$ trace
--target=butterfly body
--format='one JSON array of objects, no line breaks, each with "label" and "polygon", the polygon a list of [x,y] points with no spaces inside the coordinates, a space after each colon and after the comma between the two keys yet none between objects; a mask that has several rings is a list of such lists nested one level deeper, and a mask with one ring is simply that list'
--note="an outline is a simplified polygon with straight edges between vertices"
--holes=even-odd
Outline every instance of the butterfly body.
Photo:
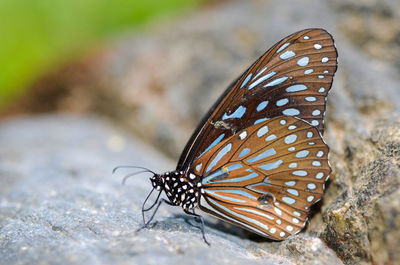
[{"label": "butterfly body", "polygon": [[[202,120],[185,147],[178,162],[176,170],[162,174],[154,174],[151,180],[154,189],[167,195],[168,200],[161,199],[148,224],[162,202],[175,206],[182,206],[185,213],[201,218],[195,211],[197,209],[271,239],[281,240],[302,230],[307,222],[310,206],[321,199],[331,170],[328,159],[329,148],[322,139],[327,94],[330,90],[337,67],[337,53],[331,35],[322,29],[307,29],[295,33],[285,38],[276,44],[263,55],[234,82],[227,89]],[[143,212],[151,209],[156,203],[148,209],[142,208]],[[204,222],[202,231],[204,236]]]},{"label": "butterfly body", "polygon": [[154,188],[158,191],[164,192],[168,199],[170,204],[174,206],[180,206],[186,211],[190,210],[197,207],[201,191],[202,186],[200,177],[195,175],[192,173],[186,173],[182,171],[171,171],[160,175],[156,174],[150,179]]}]

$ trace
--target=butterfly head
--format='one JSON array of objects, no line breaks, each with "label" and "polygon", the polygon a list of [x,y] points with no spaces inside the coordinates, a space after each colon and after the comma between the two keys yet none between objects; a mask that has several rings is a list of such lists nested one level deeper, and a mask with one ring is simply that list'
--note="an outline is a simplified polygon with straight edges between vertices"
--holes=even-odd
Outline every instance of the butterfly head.
[{"label": "butterfly head", "polygon": [[151,182],[154,189],[157,189],[155,190],[160,191],[164,186],[165,181],[165,177],[164,173],[163,175],[158,174],[154,174],[150,179]]}]

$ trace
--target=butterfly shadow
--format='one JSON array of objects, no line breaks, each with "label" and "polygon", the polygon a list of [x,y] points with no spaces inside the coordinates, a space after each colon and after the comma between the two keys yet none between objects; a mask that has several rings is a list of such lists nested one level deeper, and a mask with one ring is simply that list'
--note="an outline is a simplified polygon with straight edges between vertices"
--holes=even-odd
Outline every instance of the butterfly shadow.
[{"label": "butterfly shadow", "polygon": [[[238,226],[219,220],[213,221],[207,218],[204,218],[204,226],[206,235],[210,233],[221,236],[221,233],[231,236],[238,237],[242,239],[247,239],[258,243],[273,242],[274,240],[269,239],[248,231]],[[188,226],[188,231],[192,227],[196,228],[201,234],[201,221],[198,219],[183,213],[175,213],[173,216],[169,217],[164,221],[162,221],[166,223],[162,226],[168,226],[171,230],[171,224],[176,222],[179,219],[184,221]],[[183,228],[176,223],[176,230],[180,230]]]}]

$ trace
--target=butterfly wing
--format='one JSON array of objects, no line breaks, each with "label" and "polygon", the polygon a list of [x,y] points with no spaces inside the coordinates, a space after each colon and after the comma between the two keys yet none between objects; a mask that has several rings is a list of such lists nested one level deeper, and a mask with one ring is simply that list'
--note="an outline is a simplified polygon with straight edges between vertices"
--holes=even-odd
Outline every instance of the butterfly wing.
[{"label": "butterfly wing", "polygon": [[187,170],[192,162],[200,157],[214,146],[243,129],[271,118],[284,115],[289,116],[296,116],[309,122],[323,132],[323,122],[327,94],[331,87],[334,74],[337,67],[337,53],[331,35],[322,29],[308,29],[290,35],[276,44],[262,56],[232,84],[219,99],[204,118],[192,136],[181,155],[177,166],[177,170]]},{"label": "butterfly wing", "polygon": [[328,147],[323,141],[318,129],[306,122],[294,117],[278,117],[252,126],[237,133],[216,145],[200,158],[191,166],[190,171],[198,175],[204,176],[202,180],[203,190],[199,206],[202,210],[220,218],[272,239],[281,240],[292,234],[300,231],[306,223],[310,206],[316,202],[322,197],[325,183],[331,171],[328,161]]}]

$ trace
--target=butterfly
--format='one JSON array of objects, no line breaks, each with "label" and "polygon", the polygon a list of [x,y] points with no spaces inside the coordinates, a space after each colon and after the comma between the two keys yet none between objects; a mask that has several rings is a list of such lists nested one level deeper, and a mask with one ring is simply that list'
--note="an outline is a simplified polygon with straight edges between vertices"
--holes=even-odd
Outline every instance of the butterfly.
[{"label": "butterfly", "polygon": [[[182,207],[184,212],[201,220],[203,237],[206,243],[203,217],[194,211],[199,209],[216,217],[273,240],[281,240],[302,230],[307,222],[310,206],[321,199],[331,170],[328,160],[329,149],[322,139],[327,95],[331,87],[337,67],[337,53],[332,36],[324,29],[307,29],[295,33],[279,41],[247,69],[237,80],[232,83],[204,117],[186,145],[180,157],[176,170],[161,174],[145,169],[153,174],[150,179],[153,188],[142,206],[144,227],[148,226],[162,203]],[[154,190],[158,191],[157,199],[149,208],[145,209],[146,202]],[[146,223],[144,213],[151,209],[157,205],[150,219]],[[168,199],[159,199],[163,191]]]}]

